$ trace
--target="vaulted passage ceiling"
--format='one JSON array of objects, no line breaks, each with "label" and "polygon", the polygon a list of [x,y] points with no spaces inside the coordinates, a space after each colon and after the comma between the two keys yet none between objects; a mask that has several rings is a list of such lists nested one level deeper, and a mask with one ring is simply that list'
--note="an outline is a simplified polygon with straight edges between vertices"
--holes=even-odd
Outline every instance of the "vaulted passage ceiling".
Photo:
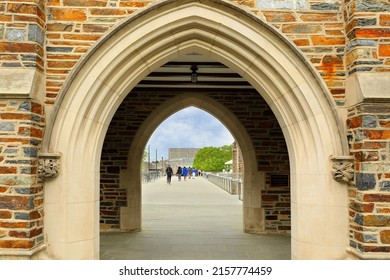
[{"label": "vaulted passage ceiling", "polygon": [[220,62],[212,60],[206,56],[194,53],[182,56],[163,65],[155,71],[151,73],[146,77],[137,85],[137,89],[176,89],[193,89],[191,90],[200,89],[252,89],[252,86],[238,74]]}]

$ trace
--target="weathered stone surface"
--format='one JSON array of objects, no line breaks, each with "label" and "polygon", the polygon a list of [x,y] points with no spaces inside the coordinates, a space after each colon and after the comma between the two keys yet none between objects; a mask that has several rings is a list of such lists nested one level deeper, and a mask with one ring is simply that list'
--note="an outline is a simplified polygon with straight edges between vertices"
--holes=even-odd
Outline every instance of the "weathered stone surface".
[{"label": "weathered stone surface", "polygon": [[64,23],[52,22],[54,23],[49,23],[47,26],[47,30],[53,32],[59,31],[62,32],[71,32],[73,30],[74,24],[72,23]]},{"label": "weathered stone surface", "polygon": [[11,3],[7,5],[7,8],[8,12],[24,14],[37,14],[37,12],[38,10],[36,5],[34,4],[29,4],[15,3]]},{"label": "weathered stone surface", "polygon": [[386,14],[382,14],[381,16],[380,14],[380,25],[383,26],[390,26],[390,15]]},{"label": "weathered stone surface", "polygon": [[379,48],[379,55],[383,57],[390,57],[390,44],[386,45],[380,45]]},{"label": "weathered stone surface", "polygon": [[13,215],[12,214],[10,211],[0,211],[0,219],[11,219]]},{"label": "weathered stone surface", "polygon": [[95,15],[108,16],[122,16],[127,14],[126,11],[118,9],[91,9],[91,14],[97,16]]},{"label": "weathered stone surface", "polygon": [[375,116],[365,115],[362,118],[362,127],[367,128],[375,128],[377,125],[377,118]]},{"label": "weathered stone surface", "polygon": [[382,243],[386,244],[390,244],[390,230],[384,230],[380,232],[380,238]]},{"label": "weathered stone surface", "polygon": [[383,12],[390,11],[390,3],[386,2],[386,1],[366,0],[357,0],[359,1],[355,1],[356,12]]},{"label": "weathered stone surface", "polygon": [[322,31],[322,26],[319,24],[310,24],[305,25],[297,24],[290,24],[288,25],[284,25],[282,28],[282,32],[284,33],[288,33],[307,34],[314,34],[318,33]]},{"label": "weathered stone surface", "polygon": [[264,13],[265,19],[266,17],[267,22],[296,22],[296,18],[294,13],[290,12],[282,12],[274,11],[276,12],[269,11],[265,11]]},{"label": "weathered stone surface", "polygon": [[122,0],[124,1],[120,1],[119,6],[122,7],[140,8],[147,6],[149,4],[148,1],[141,1],[143,2],[137,1],[128,1]]},{"label": "weathered stone surface", "polygon": [[373,212],[375,204],[373,203],[362,203],[354,201],[350,203],[350,208],[358,212],[371,213]]},{"label": "weathered stone surface", "polygon": [[29,249],[34,247],[35,243],[34,241],[24,240],[0,240],[0,248],[6,248],[25,249]]},{"label": "weathered stone surface", "polygon": [[345,43],[345,38],[343,37],[333,37],[317,36],[313,36],[311,37],[314,45],[344,45]]},{"label": "weathered stone surface", "polygon": [[376,184],[376,179],[375,174],[368,174],[364,173],[364,174],[359,173],[357,174],[356,175],[356,186],[358,190],[370,190],[375,188]]},{"label": "weathered stone surface", "polygon": [[60,9],[52,8],[48,10],[48,16],[50,20],[67,21],[73,21],[82,22],[87,20],[87,16],[85,11],[76,9],[66,9],[64,8]]},{"label": "weathered stone surface", "polygon": [[107,7],[109,1],[107,0],[63,0],[63,4],[64,6],[89,7]]},{"label": "weathered stone surface", "polygon": [[377,28],[378,29],[364,29],[356,30],[355,33],[355,37],[358,38],[389,38],[390,36],[390,30]]},{"label": "weathered stone surface", "polygon": [[6,40],[11,41],[25,41],[27,38],[26,33],[27,35],[26,30],[22,29],[13,29],[9,28],[11,29],[7,29],[6,36]]},{"label": "weathered stone surface", "polygon": [[36,42],[42,45],[44,44],[44,40],[45,40],[44,36],[45,36],[43,29],[39,26],[38,25],[30,24],[28,30],[28,40]]},{"label": "weathered stone surface", "polygon": [[19,210],[30,210],[32,207],[31,202],[32,202],[30,197],[28,196],[4,196],[0,197],[0,209]]},{"label": "weathered stone surface", "polygon": [[364,223],[362,223],[366,226],[385,227],[390,226],[390,216],[380,215],[368,215],[364,217]]}]

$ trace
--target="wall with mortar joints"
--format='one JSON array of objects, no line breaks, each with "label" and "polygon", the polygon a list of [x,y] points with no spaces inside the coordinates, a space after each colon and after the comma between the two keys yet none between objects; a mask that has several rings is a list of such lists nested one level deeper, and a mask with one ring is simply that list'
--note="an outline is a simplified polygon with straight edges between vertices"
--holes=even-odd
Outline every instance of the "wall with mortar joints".
[{"label": "wall with mortar joints", "polygon": [[[345,41],[344,23],[340,1],[275,1],[230,1],[252,12],[263,20],[276,28],[294,43],[307,57],[323,78],[338,104],[343,105],[344,99],[344,79],[345,73],[343,60]],[[117,23],[127,17],[135,11],[146,7],[155,1],[116,1],[102,0],[98,1],[70,0],[48,0],[47,5],[47,42],[46,49],[47,55],[46,59],[47,67],[47,93],[46,104],[53,104],[63,83],[76,63],[102,35],[106,33]],[[263,5],[262,2],[273,3],[273,8]],[[292,2],[294,8],[282,3]]]},{"label": "wall with mortar joints", "polygon": [[[108,130],[102,152],[101,169],[101,184],[100,188],[101,200],[101,230],[114,230],[119,228],[119,210],[121,206],[126,206],[125,190],[120,189],[119,180],[120,170],[127,168],[127,162],[128,150],[139,127],[149,114],[160,105],[179,94],[181,92],[139,92],[135,91],[131,92],[119,108],[112,121]],[[202,92],[225,106],[237,117],[249,133],[255,148],[259,171],[288,174],[289,170],[287,147],[280,128],[274,116],[268,106],[256,91],[245,92],[232,91],[223,93],[213,92]],[[287,201],[284,196],[283,202]]]},{"label": "wall with mortar joints", "polygon": [[387,1],[373,0],[368,1],[358,0],[353,1],[346,1],[345,11],[347,40],[346,53],[346,63],[348,74],[359,72],[390,72],[390,3]]},{"label": "wall with mortar joints", "polygon": [[349,188],[350,206],[350,246],[355,249],[363,253],[375,252],[378,253],[386,253],[390,252],[390,143],[390,106],[380,103],[376,104],[370,104],[360,105],[349,110],[347,124],[350,143],[350,152],[355,158],[355,167],[356,171],[355,186]]},{"label": "wall with mortar joints", "polygon": [[44,62],[45,24],[46,19],[45,10],[45,0],[37,1],[3,1],[0,4],[0,67],[5,68],[35,68],[42,72],[44,71]]},{"label": "wall with mortar joints", "polygon": [[44,243],[43,230],[43,184],[37,180],[38,164],[38,153],[43,136],[44,130],[44,126],[43,107],[31,100],[2,100],[0,103],[0,248],[7,248],[30,249]]}]

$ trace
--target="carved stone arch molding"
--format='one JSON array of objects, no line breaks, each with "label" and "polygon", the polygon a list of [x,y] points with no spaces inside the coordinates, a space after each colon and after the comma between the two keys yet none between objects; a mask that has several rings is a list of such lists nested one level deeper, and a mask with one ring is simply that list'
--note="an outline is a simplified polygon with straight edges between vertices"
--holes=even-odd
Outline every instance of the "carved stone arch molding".
[{"label": "carved stone arch molding", "polygon": [[[107,128],[118,106],[135,85],[153,70],[174,58],[190,52],[198,52],[223,63],[245,78],[265,99],[275,114],[284,133],[289,151],[291,167],[292,202],[292,259],[340,259],[345,257],[348,238],[347,190],[331,178],[329,155],[344,155],[347,150],[346,139],[330,94],[319,77],[300,52],[275,30],[248,12],[226,1],[196,0],[181,1],[167,0],[148,6],[114,28],[102,38],[76,66],[63,88],[50,119],[46,135],[45,146],[48,151],[55,151],[61,154],[61,172],[57,178],[46,183],[45,212],[45,231],[48,242],[48,254],[57,259],[88,259],[99,258],[99,164],[102,146]],[[251,200],[258,200],[259,191],[253,188]],[[257,176],[252,176],[249,183],[255,188]],[[257,215],[254,210],[246,215]]]}]

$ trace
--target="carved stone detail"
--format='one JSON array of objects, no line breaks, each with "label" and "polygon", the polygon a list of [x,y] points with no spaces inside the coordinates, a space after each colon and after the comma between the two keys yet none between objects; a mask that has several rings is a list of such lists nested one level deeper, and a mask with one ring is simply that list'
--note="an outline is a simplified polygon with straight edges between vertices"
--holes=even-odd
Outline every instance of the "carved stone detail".
[{"label": "carved stone detail", "polygon": [[355,172],[354,165],[354,157],[352,156],[333,156],[329,159],[332,161],[332,169],[331,173],[332,173],[334,179],[338,182],[349,185],[353,185],[354,183],[354,176]]},{"label": "carved stone detail", "polygon": [[45,180],[57,177],[60,171],[60,156],[59,154],[51,153],[41,153],[40,155],[39,153],[38,164],[38,176],[40,179]]}]

